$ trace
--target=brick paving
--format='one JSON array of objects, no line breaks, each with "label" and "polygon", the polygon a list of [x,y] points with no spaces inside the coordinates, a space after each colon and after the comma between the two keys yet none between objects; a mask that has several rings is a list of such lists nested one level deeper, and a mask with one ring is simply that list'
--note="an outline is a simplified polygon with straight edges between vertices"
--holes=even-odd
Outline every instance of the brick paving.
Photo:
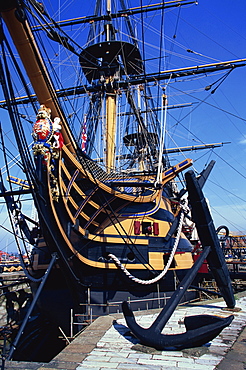
[{"label": "brick paving", "polygon": [[[184,332],[183,317],[204,314],[215,315],[226,317],[233,313],[235,317],[230,326],[224,329],[219,336],[205,346],[179,351],[160,351],[141,345],[137,339],[132,336],[122,315],[112,315],[99,318],[87,328],[68,346],[49,363],[28,363],[11,361],[6,363],[5,370],[27,369],[42,370],[107,370],[111,369],[124,370],[160,370],[164,369],[173,370],[188,370],[192,369],[203,370],[217,369],[222,370],[246,370],[246,294],[241,294],[236,302],[237,310],[233,312],[225,307],[224,301],[220,300],[209,301],[198,304],[188,304],[176,310],[163,330],[166,335]],[[149,327],[158,314],[159,310],[136,312],[136,321],[143,327]]]}]

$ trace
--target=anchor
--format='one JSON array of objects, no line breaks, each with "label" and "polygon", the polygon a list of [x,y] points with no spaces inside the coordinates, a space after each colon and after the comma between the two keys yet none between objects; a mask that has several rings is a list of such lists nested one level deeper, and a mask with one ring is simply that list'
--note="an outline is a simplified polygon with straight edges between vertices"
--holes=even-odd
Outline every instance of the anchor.
[{"label": "anchor", "polygon": [[161,334],[164,327],[194,279],[205,259],[207,260],[210,269],[214,275],[217,285],[228,307],[233,309],[235,302],[229,274],[213,222],[208,206],[198,181],[193,171],[189,171],[185,174],[187,187],[192,214],[202,246],[203,251],[197,260],[178,286],[166,305],[149,328],[143,328],[137,324],[133,313],[129,305],[125,300],[122,304],[122,309],[127,324],[133,334],[139,339],[142,344],[161,350],[170,348],[175,349],[191,348],[203,345],[214,339],[225,327],[229,326],[235,316],[231,315],[226,318],[208,315],[199,315],[187,317],[183,320],[187,331],[180,334],[169,335]]}]

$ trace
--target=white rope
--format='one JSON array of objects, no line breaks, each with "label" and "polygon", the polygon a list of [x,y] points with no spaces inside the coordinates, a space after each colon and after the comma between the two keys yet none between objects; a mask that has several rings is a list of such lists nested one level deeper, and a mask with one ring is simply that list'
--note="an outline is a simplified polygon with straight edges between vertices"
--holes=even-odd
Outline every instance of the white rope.
[{"label": "white rope", "polygon": [[167,104],[164,93],[162,97],[161,112],[161,126],[160,137],[160,141],[159,146],[160,144],[159,154],[157,171],[156,184],[160,183],[161,185],[162,179],[162,161],[164,148],[165,136],[166,129],[167,111]]},{"label": "white rope", "polygon": [[170,255],[167,263],[165,267],[161,273],[157,276],[154,278],[150,280],[143,280],[133,276],[123,265],[115,255],[111,253],[108,255],[114,262],[125,274],[130,279],[137,283],[145,285],[147,285],[155,283],[161,279],[165,276],[172,262],[177,249],[178,244],[180,239],[181,232],[183,224],[184,215],[184,211],[182,208],[179,224],[177,230],[177,236],[176,236],[172,251]]}]

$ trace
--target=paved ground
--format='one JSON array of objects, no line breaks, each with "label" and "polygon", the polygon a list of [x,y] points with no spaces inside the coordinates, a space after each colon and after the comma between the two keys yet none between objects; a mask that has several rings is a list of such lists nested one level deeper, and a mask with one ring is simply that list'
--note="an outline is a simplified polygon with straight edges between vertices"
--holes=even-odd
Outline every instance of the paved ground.
[{"label": "paved ground", "polygon": [[[219,336],[205,346],[181,351],[158,351],[141,345],[136,338],[132,337],[121,315],[100,317],[49,363],[44,364],[38,363],[6,362],[5,370],[23,369],[44,370],[107,370],[111,369],[124,370],[160,370],[164,369],[173,370],[210,370],[214,369],[227,370],[246,370],[246,295],[241,294],[237,300],[236,309],[233,313],[225,308],[224,301],[217,300],[199,304],[190,304],[176,310],[164,329],[163,333],[170,334],[181,333],[184,329],[183,320],[185,316],[190,316],[203,314],[218,315],[224,317],[234,314],[235,317],[230,326],[224,329]],[[158,315],[157,311],[138,312],[136,318],[141,326],[148,327]]]}]

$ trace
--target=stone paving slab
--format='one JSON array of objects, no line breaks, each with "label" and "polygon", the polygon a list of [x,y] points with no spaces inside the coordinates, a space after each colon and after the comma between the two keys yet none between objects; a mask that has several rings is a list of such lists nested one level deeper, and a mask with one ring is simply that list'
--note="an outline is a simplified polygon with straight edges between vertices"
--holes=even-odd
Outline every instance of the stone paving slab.
[{"label": "stone paving slab", "polygon": [[[233,314],[235,318],[230,326],[224,329],[219,336],[205,346],[179,351],[158,351],[152,348],[141,345],[137,339],[131,335],[122,315],[113,315],[100,317],[88,327],[68,346],[49,363],[27,363],[11,361],[6,363],[5,370],[27,369],[42,370],[107,370],[111,369],[120,370],[161,370],[166,369],[187,370],[191,369],[202,370],[211,370],[215,369],[224,370],[246,370],[246,297],[243,293],[236,302],[236,307],[241,310],[233,312],[226,308],[223,300],[208,301],[204,303],[186,305],[176,310],[163,330],[164,334],[175,334],[185,331],[183,321],[185,316],[190,316],[204,314],[215,315],[226,317]],[[152,310],[147,312],[136,312],[136,321],[143,327],[149,327],[158,315],[159,310]]]}]

